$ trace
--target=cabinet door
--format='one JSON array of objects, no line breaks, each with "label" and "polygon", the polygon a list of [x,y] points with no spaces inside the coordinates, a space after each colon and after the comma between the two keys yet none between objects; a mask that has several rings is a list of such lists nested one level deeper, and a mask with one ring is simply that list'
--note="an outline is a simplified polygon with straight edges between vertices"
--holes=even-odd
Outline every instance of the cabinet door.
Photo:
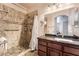
[{"label": "cabinet door", "polygon": [[38,46],[38,50],[40,50],[44,52],[48,51],[47,50],[47,47],[39,44]]},{"label": "cabinet door", "polygon": [[46,53],[42,51],[39,50],[38,53],[39,56],[46,56]]},{"label": "cabinet door", "polygon": [[48,48],[48,56],[58,56],[62,55],[62,52],[58,50]]}]

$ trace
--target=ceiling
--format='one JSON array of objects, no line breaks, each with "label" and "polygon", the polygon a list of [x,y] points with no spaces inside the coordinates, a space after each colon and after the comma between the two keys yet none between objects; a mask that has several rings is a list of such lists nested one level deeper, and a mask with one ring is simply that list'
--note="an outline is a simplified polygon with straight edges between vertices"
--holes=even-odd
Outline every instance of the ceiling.
[{"label": "ceiling", "polygon": [[13,4],[21,8],[22,9],[24,9],[27,13],[30,12],[40,9],[44,9],[44,8],[53,6],[57,7],[61,5],[65,6],[63,5],[70,5],[67,3],[15,3]]},{"label": "ceiling", "polygon": [[15,3],[17,4],[13,4],[15,5],[27,11],[27,12],[31,12],[36,10],[48,7],[49,4],[47,3]]},{"label": "ceiling", "polygon": [[26,14],[27,13],[37,10],[42,9],[53,6],[58,7],[59,5],[63,5],[64,7],[65,3],[64,2],[64,6],[63,3],[7,3],[9,4],[5,3],[3,4],[7,6],[8,6],[22,12]]}]

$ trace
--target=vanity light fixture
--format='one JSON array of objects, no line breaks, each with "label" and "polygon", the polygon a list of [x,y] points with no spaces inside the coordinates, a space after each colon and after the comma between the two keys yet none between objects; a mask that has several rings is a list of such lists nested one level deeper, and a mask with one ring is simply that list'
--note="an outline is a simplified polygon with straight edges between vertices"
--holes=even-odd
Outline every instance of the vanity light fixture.
[{"label": "vanity light fixture", "polygon": [[49,11],[50,11],[51,7],[50,9],[50,5],[48,5],[46,10]]},{"label": "vanity light fixture", "polygon": [[52,3],[54,4],[48,4],[47,7],[46,11],[50,11],[52,8],[55,9],[56,9],[56,5],[55,7],[56,3]]}]

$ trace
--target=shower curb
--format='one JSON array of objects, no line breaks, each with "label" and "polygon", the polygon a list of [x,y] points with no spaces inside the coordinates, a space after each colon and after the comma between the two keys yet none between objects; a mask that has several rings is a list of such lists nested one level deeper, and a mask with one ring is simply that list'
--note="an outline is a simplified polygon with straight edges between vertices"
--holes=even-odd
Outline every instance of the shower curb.
[{"label": "shower curb", "polygon": [[28,49],[22,52],[18,55],[16,56],[23,56],[30,51],[32,50],[30,49]]}]

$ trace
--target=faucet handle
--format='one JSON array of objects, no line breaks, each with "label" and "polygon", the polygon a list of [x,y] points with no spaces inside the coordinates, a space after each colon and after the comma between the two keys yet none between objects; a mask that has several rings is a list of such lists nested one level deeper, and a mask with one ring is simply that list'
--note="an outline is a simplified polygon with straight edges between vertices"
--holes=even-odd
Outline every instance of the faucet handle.
[{"label": "faucet handle", "polygon": [[62,32],[62,37],[63,39],[64,35]]}]

